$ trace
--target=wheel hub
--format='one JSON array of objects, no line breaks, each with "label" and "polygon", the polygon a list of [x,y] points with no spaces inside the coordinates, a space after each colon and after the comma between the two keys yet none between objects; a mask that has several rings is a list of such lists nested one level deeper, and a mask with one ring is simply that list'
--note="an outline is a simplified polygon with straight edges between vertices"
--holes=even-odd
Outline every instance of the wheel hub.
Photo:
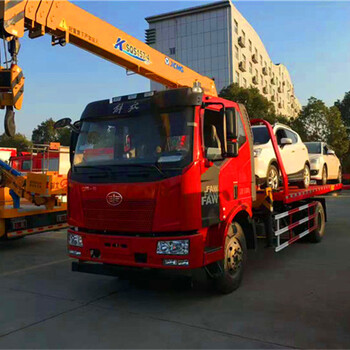
[{"label": "wheel hub", "polygon": [[268,186],[272,188],[273,189],[277,189],[278,187],[278,176],[276,172],[272,169],[271,169],[268,176]]},{"label": "wheel hub", "polygon": [[234,273],[241,267],[243,258],[243,252],[240,244],[237,238],[233,237],[232,239],[231,237],[229,244],[227,245],[226,258],[226,267],[225,265],[226,270],[230,272],[230,273]]}]

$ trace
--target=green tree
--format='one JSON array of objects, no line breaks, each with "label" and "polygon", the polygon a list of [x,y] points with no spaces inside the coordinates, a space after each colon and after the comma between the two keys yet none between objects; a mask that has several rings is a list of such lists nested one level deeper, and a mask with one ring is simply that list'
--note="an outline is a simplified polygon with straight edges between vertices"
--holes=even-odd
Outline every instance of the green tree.
[{"label": "green tree", "polygon": [[320,100],[314,97],[310,97],[307,105],[303,107],[298,118],[292,123],[292,127],[298,132],[304,141],[326,141],[329,133],[328,118],[329,110],[322,100]]},{"label": "green tree", "polygon": [[256,88],[245,88],[241,87],[236,83],[234,83],[222,89],[219,95],[221,97],[235,102],[244,104],[251,119],[252,118],[259,118],[267,120],[272,123],[276,121],[275,112],[275,108],[272,102],[270,102],[267,98],[260,94],[259,90]]},{"label": "green tree", "polygon": [[5,133],[1,135],[0,136],[0,146],[3,147],[16,148],[18,152],[27,151],[29,151],[28,150],[32,144],[32,142],[26,138],[26,136],[22,134],[18,133],[13,137],[8,137]]},{"label": "green tree", "polygon": [[[341,116],[342,119],[345,125],[345,126],[350,128],[350,91],[348,92],[346,92],[344,97],[342,101],[338,100],[336,101],[334,105],[340,110]],[[350,129],[348,129],[348,130],[350,134]]]},{"label": "green tree", "polygon": [[33,143],[46,144],[52,142],[60,142],[62,145],[69,146],[70,142],[70,132],[68,128],[60,129],[55,129],[54,127],[55,121],[51,118],[43,122],[34,129],[32,135],[32,139]]},{"label": "green tree", "polygon": [[349,140],[346,128],[341,117],[341,113],[337,107],[334,106],[329,108],[328,118],[328,127],[329,131],[327,139],[327,143],[333,148],[339,158],[343,159],[344,155],[349,151]]},{"label": "green tree", "polygon": [[59,141],[61,145],[65,146],[69,146],[70,144],[71,131],[67,127],[58,130],[58,143]]}]

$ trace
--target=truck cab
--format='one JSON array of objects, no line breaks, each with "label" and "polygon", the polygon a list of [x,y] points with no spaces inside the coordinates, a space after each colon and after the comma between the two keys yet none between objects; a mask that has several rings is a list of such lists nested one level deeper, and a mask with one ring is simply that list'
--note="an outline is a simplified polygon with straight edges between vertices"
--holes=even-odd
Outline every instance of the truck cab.
[{"label": "truck cab", "polygon": [[[133,95],[90,103],[85,109],[79,122],[79,132],[72,132],[71,160],[72,164],[69,176],[68,215],[70,228],[68,240],[70,257],[79,258],[80,264],[87,261],[122,266],[195,269],[223,260],[226,235],[237,218],[245,222],[251,215],[252,201],[255,196],[255,181],[252,152],[252,138],[248,116],[243,107],[231,101],[207,96],[193,88],[180,88],[158,92]],[[245,239],[251,247],[254,241],[251,230],[247,229]]]}]

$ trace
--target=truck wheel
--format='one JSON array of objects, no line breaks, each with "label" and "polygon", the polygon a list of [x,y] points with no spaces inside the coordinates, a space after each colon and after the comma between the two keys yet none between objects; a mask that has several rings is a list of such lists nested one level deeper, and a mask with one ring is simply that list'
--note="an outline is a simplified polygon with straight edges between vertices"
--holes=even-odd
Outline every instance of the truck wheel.
[{"label": "truck wheel", "polygon": [[266,182],[266,187],[270,187],[273,190],[277,190],[279,187],[279,173],[277,168],[275,165],[271,164],[268,169],[267,173]]},{"label": "truck wheel", "polygon": [[325,231],[325,214],[324,209],[321,203],[319,202],[318,202],[315,208],[315,213],[316,215],[314,221],[315,219],[316,228],[314,231],[309,234],[309,241],[313,243],[317,243],[321,241],[324,235]]},{"label": "truck wheel", "polygon": [[310,173],[310,169],[308,165],[306,163],[303,170],[303,180],[297,183],[298,187],[303,189],[307,189],[309,187],[310,183],[310,177],[311,177]]},{"label": "truck wheel", "polygon": [[327,183],[327,170],[325,166],[323,166],[322,172],[322,176],[321,180],[317,180],[317,184],[320,185],[326,185]]},{"label": "truck wheel", "polygon": [[245,264],[247,251],[245,237],[242,228],[238,223],[234,222],[231,226],[227,235],[225,243],[225,257],[223,261],[219,262],[221,268],[221,272],[219,276],[215,278],[214,283],[216,290],[224,294],[227,294],[232,292],[238,288],[241,282],[243,275],[243,269]]}]

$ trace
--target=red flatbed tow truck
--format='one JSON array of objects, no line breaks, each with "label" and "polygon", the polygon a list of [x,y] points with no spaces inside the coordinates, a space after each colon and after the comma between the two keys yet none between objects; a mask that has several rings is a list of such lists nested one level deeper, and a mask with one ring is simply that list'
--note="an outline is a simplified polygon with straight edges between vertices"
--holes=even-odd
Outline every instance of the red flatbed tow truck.
[{"label": "red flatbed tow truck", "polygon": [[68,117],[56,122],[57,127],[69,126],[72,131],[70,154],[71,169],[68,176],[68,253],[75,260],[72,264],[73,271],[112,275],[118,274],[121,269],[159,269],[189,271],[204,270],[220,292],[228,293],[238,288],[242,279],[248,249],[257,249],[257,236],[265,236],[268,245],[279,251],[307,234],[312,242],[320,242],[325,232],[326,208],[324,195],[341,188],[341,184],[332,186],[312,186],[304,190],[296,190],[288,187],[288,181],[271,126],[260,119],[251,122],[265,124],[269,131],[283,182],[281,189],[275,192],[268,189],[260,190],[255,183],[253,140],[250,119],[243,105],[218,97],[215,82],[67,1],[5,1],[0,11],[2,37],[7,41],[11,64],[0,68],[0,76],[3,80],[0,108],[6,108],[5,129],[8,135],[14,135],[14,109],[20,109],[22,103],[24,76],[18,64],[19,40],[26,31],[32,39],[47,34],[51,35],[53,46],[69,43],[121,66],[130,71],[165,85],[168,89],[163,91],[140,93],[92,102],[86,106],[79,122],[72,124]]}]

